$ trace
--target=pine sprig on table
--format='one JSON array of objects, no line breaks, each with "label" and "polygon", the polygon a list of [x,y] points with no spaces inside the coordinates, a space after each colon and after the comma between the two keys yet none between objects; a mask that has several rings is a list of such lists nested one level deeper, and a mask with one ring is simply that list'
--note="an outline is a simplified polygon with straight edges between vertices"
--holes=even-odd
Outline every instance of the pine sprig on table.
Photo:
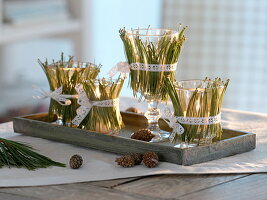
[{"label": "pine sprig on table", "polygon": [[29,145],[18,142],[13,141],[1,138],[0,139],[0,168],[4,166],[21,168],[22,167],[26,168],[29,170],[34,170],[40,168],[46,168],[52,166],[63,167],[67,166],[65,164],[58,162],[54,161],[47,157],[42,155],[35,152],[33,148]]},{"label": "pine sprig on table", "polygon": [[[166,30],[166,32],[160,37],[156,43],[149,40],[149,35],[146,36],[140,35],[138,30],[135,30],[134,34],[125,30],[125,28],[119,30],[120,36],[124,45],[125,53],[129,64],[133,63],[156,64],[173,64],[177,62],[181,51],[182,46],[185,40],[184,33],[187,27],[185,27],[180,30],[178,29],[176,36],[172,37],[170,35],[170,31]],[[167,92],[163,86],[164,82],[164,77],[168,77],[173,81],[175,77],[175,71],[159,72],[146,71],[136,70],[131,70],[130,77],[130,85],[133,90],[134,96],[137,96],[137,93],[141,93],[143,95],[147,94],[153,98],[159,99],[158,97],[160,96],[160,100],[167,101]],[[142,37],[146,37],[146,40],[142,39]],[[150,29],[149,27],[147,33]]]}]

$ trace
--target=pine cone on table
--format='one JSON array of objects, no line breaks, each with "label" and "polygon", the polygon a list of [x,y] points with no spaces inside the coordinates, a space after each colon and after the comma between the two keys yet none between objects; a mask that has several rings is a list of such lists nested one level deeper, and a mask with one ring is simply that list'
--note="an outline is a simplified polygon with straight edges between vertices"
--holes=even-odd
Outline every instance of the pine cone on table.
[{"label": "pine cone on table", "polygon": [[69,164],[72,169],[77,169],[81,167],[83,163],[83,160],[81,156],[79,155],[73,155],[70,159]]},{"label": "pine cone on table", "polygon": [[135,165],[135,161],[133,157],[130,155],[125,155],[121,157],[120,157],[115,160],[116,163],[117,161],[117,164],[123,167],[133,167]]},{"label": "pine cone on table", "polygon": [[145,165],[146,166],[150,168],[153,168],[157,166],[159,162],[159,158],[157,154],[154,152],[146,152],[143,156],[143,162]]},{"label": "pine cone on table", "polygon": [[143,155],[139,153],[132,153],[128,155],[132,156],[133,160],[134,158],[135,164],[135,165],[139,165],[142,161],[143,157]]},{"label": "pine cone on table", "polygon": [[155,137],[154,133],[153,135],[152,132],[150,130],[146,129],[141,129],[135,132],[131,135],[131,139],[133,139],[145,141],[149,142],[153,137]]}]

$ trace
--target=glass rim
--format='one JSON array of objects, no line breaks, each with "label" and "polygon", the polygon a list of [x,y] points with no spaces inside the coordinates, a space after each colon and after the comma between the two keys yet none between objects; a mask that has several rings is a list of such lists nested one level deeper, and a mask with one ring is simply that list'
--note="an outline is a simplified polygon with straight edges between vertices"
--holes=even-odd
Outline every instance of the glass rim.
[{"label": "glass rim", "polygon": [[[131,36],[135,36],[150,37],[161,37],[165,36],[178,34],[178,31],[177,31],[173,29],[156,28],[136,28],[138,29],[134,29],[127,31],[126,30],[126,34]],[[141,31],[139,30],[144,31],[151,31],[149,30],[156,31],[158,30],[163,31],[167,31],[164,33],[162,34],[140,34],[132,32],[134,31]],[[170,33],[167,32],[168,31],[170,31]]]},{"label": "glass rim", "polygon": [[[196,81],[203,82],[209,82],[213,83],[214,81],[215,80],[211,80],[195,79],[187,79],[189,80],[184,80],[176,81],[175,84],[175,88],[181,90],[192,90],[201,89],[205,89],[205,88],[197,87],[182,87],[178,85],[179,83],[186,82],[194,82],[192,81],[198,82]],[[223,88],[224,86],[224,84],[222,83],[215,88]],[[213,88],[206,88],[208,90],[210,90]]]},{"label": "glass rim", "polygon": [[[99,65],[89,62],[83,62],[77,61],[73,61],[72,66],[72,67],[68,67],[68,63],[69,64],[66,60],[66,62],[62,62],[63,64],[63,66],[57,65],[62,63],[60,62],[58,62],[52,63],[46,66],[49,67],[56,67],[68,69],[76,69],[83,68],[92,67],[98,69],[99,67]],[[78,68],[78,66],[74,66],[73,68],[74,63],[75,64],[80,65]]]}]

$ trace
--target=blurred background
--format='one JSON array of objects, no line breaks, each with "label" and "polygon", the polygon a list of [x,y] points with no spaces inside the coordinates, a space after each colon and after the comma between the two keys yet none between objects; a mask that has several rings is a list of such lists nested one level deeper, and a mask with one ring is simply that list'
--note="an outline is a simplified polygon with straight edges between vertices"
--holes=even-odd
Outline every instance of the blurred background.
[{"label": "blurred background", "polygon": [[[48,84],[44,74],[37,62],[38,57],[43,61],[46,57],[49,61],[60,59],[61,51],[68,55],[74,55],[77,60],[93,62],[103,64],[101,76],[105,76],[109,69],[114,66],[117,62],[125,60],[123,47],[119,37],[118,30],[123,27],[127,29],[141,27],[169,28],[176,29],[180,23],[188,26],[186,34],[187,38],[178,63],[177,80],[211,77],[220,77],[224,79],[230,78],[231,82],[225,97],[224,107],[249,111],[267,113],[267,90],[266,85],[267,77],[267,0],[227,0],[223,1],[205,0],[75,0],[0,0],[0,122],[11,120],[13,116],[46,111],[49,101],[36,100],[31,97],[37,94],[32,90],[32,84],[48,90]],[[122,96],[133,96],[126,83],[122,92]]]}]

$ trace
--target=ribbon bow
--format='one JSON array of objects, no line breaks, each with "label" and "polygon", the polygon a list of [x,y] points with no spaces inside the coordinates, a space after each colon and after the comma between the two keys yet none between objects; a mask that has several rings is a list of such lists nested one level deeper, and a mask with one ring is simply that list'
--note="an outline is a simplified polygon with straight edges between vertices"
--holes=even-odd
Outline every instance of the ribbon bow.
[{"label": "ribbon bow", "polygon": [[39,99],[43,99],[50,98],[56,101],[61,105],[63,106],[67,106],[71,104],[71,100],[67,99],[68,98],[74,98],[78,96],[76,95],[63,95],[62,92],[63,86],[62,86],[58,88],[54,91],[49,92],[42,90],[44,89],[38,88],[36,89],[40,89],[36,91],[39,92],[41,96],[34,96],[34,98]]},{"label": "ribbon bow", "polygon": [[78,84],[75,88],[78,94],[78,98],[77,103],[81,106],[76,110],[77,114],[76,117],[72,120],[72,124],[77,125],[79,125],[89,113],[91,109],[93,106],[104,107],[109,107],[118,106],[119,104],[119,99],[113,99],[98,101],[90,101],[88,98],[86,93],[83,88],[83,86],[84,85]]},{"label": "ribbon bow", "polygon": [[163,110],[163,114],[162,118],[169,126],[169,127],[173,128],[173,130],[170,136],[169,135],[169,139],[172,143],[174,139],[175,138],[176,134],[180,135],[184,133],[184,129],[172,112],[171,112],[169,108],[166,108]]},{"label": "ribbon bow", "polygon": [[120,73],[123,79],[126,79],[127,77],[127,75],[130,71],[130,65],[126,62],[121,62],[117,63],[114,67],[112,67],[108,73],[108,76],[112,77],[116,75],[118,73]]},{"label": "ribbon bow", "polygon": [[75,125],[79,125],[88,114],[91,109],[94,105],[93,104],[88,98],[86,92],[84,90],[82,85],[81,84],[77,84],[75,88],[78,94],[78,98],[77,102],[80,106],[81,105],[76,111],[77,113],[76,117],[72,120],[72,123]]}]

